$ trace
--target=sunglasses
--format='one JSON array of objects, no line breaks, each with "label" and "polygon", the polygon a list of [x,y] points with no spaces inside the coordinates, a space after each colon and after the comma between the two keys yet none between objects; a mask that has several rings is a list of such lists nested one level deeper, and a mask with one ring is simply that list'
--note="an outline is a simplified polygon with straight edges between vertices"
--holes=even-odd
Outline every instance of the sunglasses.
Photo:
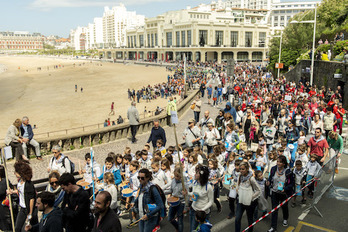
[{"label": "sunglasses", "polygon": [[50,182],[50,185],[58,185],[59,183],[59,181],[53,181],[55,182]]},{"label": "sunglasses", "polygon": [[137,178],[140,180],[145,180],[145,177],[142,177],[138,176]]}]

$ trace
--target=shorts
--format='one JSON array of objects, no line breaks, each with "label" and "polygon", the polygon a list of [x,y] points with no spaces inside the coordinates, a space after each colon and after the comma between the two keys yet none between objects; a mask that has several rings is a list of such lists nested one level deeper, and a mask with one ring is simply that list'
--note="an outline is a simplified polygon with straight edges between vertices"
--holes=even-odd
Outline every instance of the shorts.
[{"label": "shorts", "polygon": [[209,98],[207,99],[211,99],[211,95],[206,96]]}]

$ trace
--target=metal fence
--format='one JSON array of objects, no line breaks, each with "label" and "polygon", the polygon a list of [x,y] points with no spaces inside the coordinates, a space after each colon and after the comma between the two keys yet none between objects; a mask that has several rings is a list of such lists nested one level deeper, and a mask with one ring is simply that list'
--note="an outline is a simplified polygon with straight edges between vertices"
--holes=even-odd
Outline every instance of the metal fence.
[{"label": "metal fence", "polygon": [[310,207],[303,211],[308,211],[312,209],[312,208],[315,209],[318,214],[322,217],[324,217],[316,206],[323,196],[329,189],[330,187],[334,187],[333,185],[334,181],[336,164],[337,158],[337,154],[333,153],[330,151],[331,154],[333,154],[329,160],[323,165],[318,174],[318,180],[314,182],[315,187],[314,189],[313,196],[313,200],[310,206]]}]

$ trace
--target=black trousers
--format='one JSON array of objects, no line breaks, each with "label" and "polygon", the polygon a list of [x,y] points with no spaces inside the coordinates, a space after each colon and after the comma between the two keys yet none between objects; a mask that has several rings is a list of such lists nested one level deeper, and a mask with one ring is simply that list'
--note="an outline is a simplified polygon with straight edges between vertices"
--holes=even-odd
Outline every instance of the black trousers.
[{"label": "black trousers", "polygon": [[136,136],[137,129],[138,125],[130,125],[132,138],[132,140],[133,144],[136,140],[135,136]]}]

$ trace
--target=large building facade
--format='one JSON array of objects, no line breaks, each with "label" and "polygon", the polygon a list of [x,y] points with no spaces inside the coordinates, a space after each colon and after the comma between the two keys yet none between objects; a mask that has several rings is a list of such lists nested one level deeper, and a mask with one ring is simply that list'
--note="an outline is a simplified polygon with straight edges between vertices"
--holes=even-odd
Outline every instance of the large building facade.
[{"label": "large building facade", "polygon": [[[76,51],[77,50],[102,49],[100,48],[117,48],[126,46],[126,30],[139,26],[143,26],[145,21],[145,16],[141,15],[137,15],[135,11],[127,11],[126,7],[122,4],[118,5],[111,8],[107,7],[104,8],[104,12],[102,17],[98,17],[94,19],[93,23],[89,23],[87,27],[78,27],[74,30],[71,30],[70,36],[73,42],[72,44]],[[81,46],[80,37],[84,37],[84,45],[86,46]]]},{"label": "large building facade", "polygon": [[43,47],[44,37],[39,33],[35,33],[31,34],[28,32],[20,31],[17,31],[13,32],[0,32],[0,50],[31,50],[43,49]]},{"label": "large building facade", "polygon": [[210,61],[215,60],[219,62],[232,58],[238,61],[248,61],[261,62],[266,59],[268,37],[270,29],[266,19],[267,10],[241,9],[238,8],[234,9],[217,6],[218,2],[207,5],[201,4],[200,6],[183,10],[167,12],[156,17],[145,19],[145,26],[127,30],[127,42],[125,48],[111,49],[100,49],[106,59],[154,60],[159,61],[183,60],[184,53],[189,60]]}]

